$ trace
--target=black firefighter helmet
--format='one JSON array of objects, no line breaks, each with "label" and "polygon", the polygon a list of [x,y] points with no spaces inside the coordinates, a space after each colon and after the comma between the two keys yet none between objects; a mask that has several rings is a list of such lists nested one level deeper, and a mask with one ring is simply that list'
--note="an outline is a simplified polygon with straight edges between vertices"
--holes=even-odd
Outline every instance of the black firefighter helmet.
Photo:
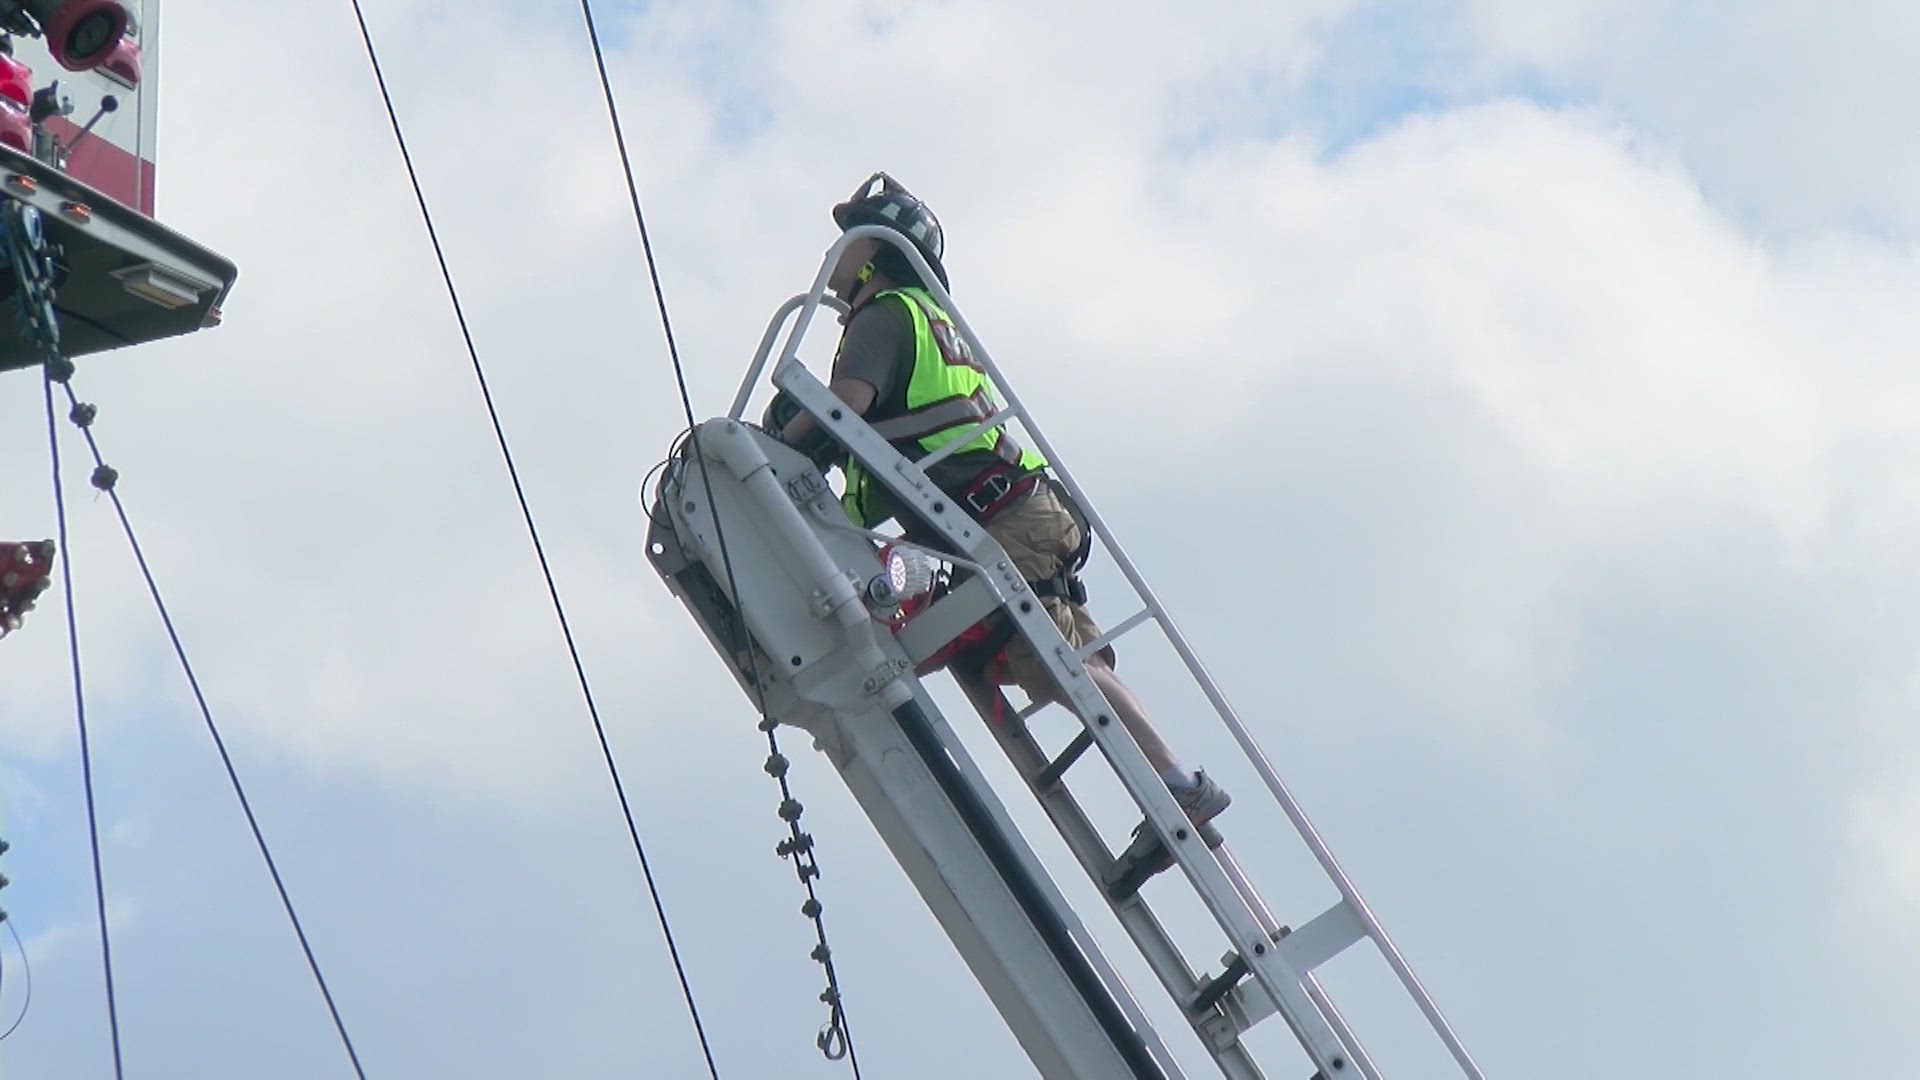
[{"label": "black firefighter helmet", "polygon": [[[926,205],[885,172],[876,172],[857,188],[850,199],[835,206],[831,215],[842,232],[860,225],[874,224],[888,227],[907,238],[931,267],[943,287],[948,287],[948,276],[943,264],[944,238],[938,219]],[[873,263],[876,270],[897,281],[917,283],[918,277],[905,257],[890,245],[883,244]]]}]

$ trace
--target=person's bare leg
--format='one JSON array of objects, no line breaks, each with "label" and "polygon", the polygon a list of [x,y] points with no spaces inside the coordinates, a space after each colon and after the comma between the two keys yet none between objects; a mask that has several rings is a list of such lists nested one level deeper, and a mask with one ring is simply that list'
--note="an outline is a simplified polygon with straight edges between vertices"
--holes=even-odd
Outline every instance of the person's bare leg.
[{"label": "person's bare leg", "polygon": [[[1139,699],[1108,665],[1097,658],[1086,663],[1086,672],[1109,702],[1152,766],[1175,797],[1177,802],[1195,824],[1204,824],[1225,810],[1231,803],[1230,796],[1202,772],[1182,765],[1151,724]],[[1064,695],[1056,684],[1046,688],[1048,700],[1065,705]],[[1035,688],[1024,687],[1031,695]]]},{"label": "person's bare leg", "polygon": [[1103,661],[1095,659],[1087,662],[1086,667],[1089,676],[1111,704],[1123,724],[1132,735],[1155,770],[1164,776],[1178,766],[1177,760],[1166,743],[1152,726],[1142,704],[1137,697]]}]

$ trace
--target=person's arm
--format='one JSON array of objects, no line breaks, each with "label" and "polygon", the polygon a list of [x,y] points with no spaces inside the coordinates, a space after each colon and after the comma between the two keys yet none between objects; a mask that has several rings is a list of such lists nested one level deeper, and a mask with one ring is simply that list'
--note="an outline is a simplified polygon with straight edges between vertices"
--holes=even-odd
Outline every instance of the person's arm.
[{"label": "person's arm", "polygon": [[[835,358],[829,389],[857,414],[865,415],[896,382],[903,358],[910,369],[914,338],[913,322],[902,301],[884,299],[865,306],[850,322]],[[790,419],[779,434],[782,441],[795,446],[818,429],[813,418],[803,411]]]},{"label": "person's arm", "polygon": [[[836,374],[828,388],[857,414],[864,415],[871,407],[877,396],[876,386],[863,379]],[[803,411],[796,414],[781,431],[779,436],[782,441],[790,445],[797,445],[816,429],[817,425],[811,415]]]}]

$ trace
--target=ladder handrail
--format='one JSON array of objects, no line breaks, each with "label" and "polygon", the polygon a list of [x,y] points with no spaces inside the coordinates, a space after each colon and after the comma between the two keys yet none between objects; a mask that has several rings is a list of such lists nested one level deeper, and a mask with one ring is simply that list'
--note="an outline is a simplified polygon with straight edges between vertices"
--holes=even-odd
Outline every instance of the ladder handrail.
[{"label": "ladder handrail", "polygon": [[[810,298],[810,294],[797,294],[783,303],[777,310],[764,333],[756,350],[755,358],[739,388],[727,414],[728,419],[739,420],[756,385],[759,381],[778,331],[789,315]],[[848,307],[836,297],[823,296],[822,301],[844,314]]]},{"label": "ladder handrail", "polygon": [[870,238],[892,245],[903,255],[950,318],[1005,402],[1005,410],[1017,413],[1034,445],[1049,460],[1049,468],[1075,499],[1097,537],[1147,607],[1243,753],[1397,977],[1469,1080],[1484,1080],[1484,1076],[1423,984],[1315,827],[1167,611],[1053,447],[920,252],[897,231],[882,225],[859,225],[842,233],[829,247],[809,292],[785,302],[768,331],[736,408],[744,408],[744,396],[766,362],[766,349],[789,310],[798,312],[785,340],[774,374],[798,360],[798,349],[815,311],[824,301],[844,309],[838,298],[826,295],[826,285],[843,252],[855,241]]}]

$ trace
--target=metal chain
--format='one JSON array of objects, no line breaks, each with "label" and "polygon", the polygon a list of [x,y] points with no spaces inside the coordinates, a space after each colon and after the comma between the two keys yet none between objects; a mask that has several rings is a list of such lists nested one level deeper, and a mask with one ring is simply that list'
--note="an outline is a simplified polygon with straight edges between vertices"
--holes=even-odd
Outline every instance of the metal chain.
[{"label": "metal chain", "polygon": [[[770,714],[760,660],[764,656],[740,616],[740,592],[718,517],[714,522],[726,585],[725,595],[737,615],[731,622],[732,655],[745,658],[745,675],[759,719],[756,727],[767,735],[769,754],[762,768],[779,784],[781,799],[776,813],[788,825],[788,835],[775,846],[776,856],[793,861],[796,877],[808,894],[799,911],[814,923],[817,943],[808,956],[822,965],[827,985],[818,998],[828,1007],[829,1017],[816,1036],[816,1045],[829,1061],[848,1060],[854,1079],[861,1080],[862,1073],[844,1007],[844,1001],[824,926],[824,908],[813,882],[821,876],[813,837],[799,826],[804,806],[795,798],[788,777],[792,764],[780,749],[777,736],[779,721]],[[711,480],[694,444],[694,428],[690,427],[670,450],[652,506],[661,503],[661,493],[697,479],[705,485],[708,505],[713,506]]]},{"label": "metal chain", "polygon": [[799,910],[814,923],[817,944],[808,955],[823,966],[827,987],[818,997],[829,1008],[829,1019],[816,1037],[816,1044],[828,1060],[838,1061],[847,1055],[850,1045],[840,988],[827,939],[823,916],[823,906],[812,883],[822,874],[815,855],[813,838],[799,826],[804,807],[793,795],[788,779],[791,763],[780,750],[775,732],[779,721],[764,715],[758,726],[768,736],[769,754],[763,769],[778,782],[782,798],[776,813],[788,825],[789,835],[775,846],[776,855],[792,861],[798,879],[809,896]]}]

